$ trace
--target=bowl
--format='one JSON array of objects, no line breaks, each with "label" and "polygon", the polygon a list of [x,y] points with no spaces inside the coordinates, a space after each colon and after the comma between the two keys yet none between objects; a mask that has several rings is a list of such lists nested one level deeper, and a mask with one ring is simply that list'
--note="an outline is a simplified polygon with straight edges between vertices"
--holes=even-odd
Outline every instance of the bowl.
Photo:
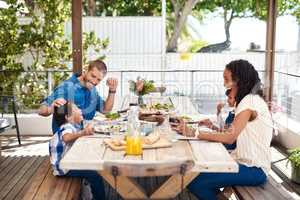
[{"label": "bowl", "polygon": [[152,122],[140,120],[139,119],[140,123],[140,129],[142,133],[142,135],[148,136],[147,135],[154,131],[155,127],[157,127],[158,123],[159,122]]}]

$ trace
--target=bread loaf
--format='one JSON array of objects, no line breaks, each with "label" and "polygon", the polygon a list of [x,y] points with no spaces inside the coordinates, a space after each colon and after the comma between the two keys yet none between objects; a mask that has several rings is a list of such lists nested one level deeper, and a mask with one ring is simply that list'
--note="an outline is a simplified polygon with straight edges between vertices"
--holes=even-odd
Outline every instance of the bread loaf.
[{"label": "bread loaf", "polygon": [[157,132],[153,132],[155,133],[152,133],[145,137],[143,142],[148,145],[151,145],[158,141],[160,138],[160,134]]}]

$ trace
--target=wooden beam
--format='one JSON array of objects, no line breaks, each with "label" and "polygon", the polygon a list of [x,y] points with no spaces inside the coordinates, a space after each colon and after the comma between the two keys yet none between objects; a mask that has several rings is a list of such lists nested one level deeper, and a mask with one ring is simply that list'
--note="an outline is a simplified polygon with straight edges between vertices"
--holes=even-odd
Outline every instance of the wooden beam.
[{"label": "wooden beam", "polygon": [[82,1],[80,0],[72,0],[72,46],[73,66],[73,72],[79,74],[81,74],[82,70]]},{"label": "wooden beam", "polygon": [[[108,183],[115,189],[116,189],[118,193],[125,199],[148,199],[146,193],[143,188],[139,185],[137,183],[134,179],[128,177],[122,176],[117,176],[117,179],[114,178],[111,174],[106,171],[100,171],[99,173],[106,181]],[[116,184],[117,184],[117,187],[118,188],[115,188]],[[117,181],[117,183],[116,183],[115,181]]]},{"label": "wooden beam", "polygon": [[266,45],[265,66],[265,86],[266,92],[265,90],[266,95],[266,99],[269,103],[270,102],[272,101],[273,93],[274,73],[274,65],[275,49],[276,29],[277,8],[277,0],[269,0],[268,3],[268,13],[267,24],[266,41]]},{"label": "wooden beam", "polygon": [[190,172],[183,176],[183,180],[182,181],[182,176],[178,174],[172,176],[159,187],[150,197],[150,199],[175,199],[176,196],[185,189],[187,185],[193,181],[199,174],[200,173]]}]

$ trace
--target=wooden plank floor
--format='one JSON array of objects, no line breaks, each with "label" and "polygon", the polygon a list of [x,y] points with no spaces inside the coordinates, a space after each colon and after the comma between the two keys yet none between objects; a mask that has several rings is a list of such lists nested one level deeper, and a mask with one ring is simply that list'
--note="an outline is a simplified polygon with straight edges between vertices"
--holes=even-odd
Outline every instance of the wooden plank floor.
[{"label": "wooden plank floor", "polygon": [[[9,156],[3,157],[3,155],[0,159],[0,200],[17,200],[22,199],[28,189],[34,175],[45,159],[49,159],[48,156]],[[137,181],[140,184],[145,188],[148,194],[152,193],[159,185],[163,181],[168,177],[158,177],[156,178],[138,178]],[[108,200],[123,200],[115,191],[110,185],[105,182],[105,189]],[[197,200],[186,190],[179,194],[176,198],[176,200]]]}]

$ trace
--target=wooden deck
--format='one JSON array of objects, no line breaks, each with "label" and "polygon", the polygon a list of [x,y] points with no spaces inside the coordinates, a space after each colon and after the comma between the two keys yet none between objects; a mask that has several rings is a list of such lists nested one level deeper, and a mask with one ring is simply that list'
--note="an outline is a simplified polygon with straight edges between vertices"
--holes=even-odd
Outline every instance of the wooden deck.
[{"label": "wooden deck", "polygon": [[[48,156],[9,156],[3,157],[3,155],[0,159],[0,200],[18,200],[23,198],[26,193],[34,175],[45,159],[49,159]],[[137,182],[147,188],[147,193],[149,194],[155,190],[160,184],[162,182],[168,178],[166,177],[157,177],[155,178],[138,178]],[[115,191],[110,185],[105,182],[105,189],[107,196],[107,200],[123,200]],[[185,190],[176,197],[177,200],[197,200],[194,196],[186,190]]]}]

